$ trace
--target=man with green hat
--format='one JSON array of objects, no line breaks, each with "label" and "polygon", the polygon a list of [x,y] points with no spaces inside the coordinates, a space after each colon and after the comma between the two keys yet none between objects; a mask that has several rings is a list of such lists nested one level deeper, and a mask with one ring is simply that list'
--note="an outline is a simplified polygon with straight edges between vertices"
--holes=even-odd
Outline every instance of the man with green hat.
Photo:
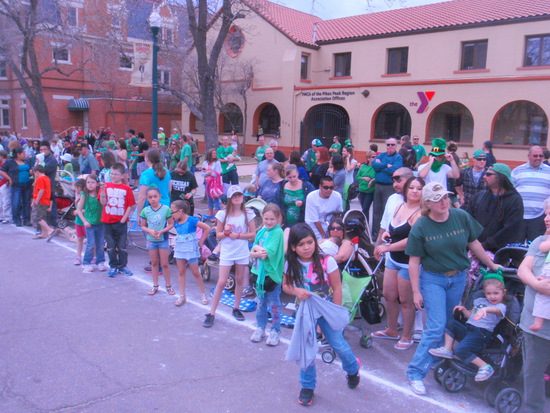
[{"label": "man with green hat", "polygon": [[506,164],[496,163],[485,171],[483,179],[487,188],[475,194],[464,209],[468,212],[483,226],[483,230],[478,239],[486,250],[494,252],[510,243],[523,242],[523,216],[524,210],[522,198],[513,185],[511,178],[511,170]]},{"label": "man with green hat", "polygon": [[311,143],[311,148],[310,148],[305,152],[304,153],[301,158],[304,163],[305,163],[306,169],[309,173],[311,170],[316,162],[316,156],[317,148],[323,146],[322,140],[318,139],[313,139]]},{"label": "man with green hat", "polygon": [[[447,144],[445,140],[441,138],[435,138],[432,142],[432,149],[430,153],[428,162],[418,167],[418,177],[423,178],[427,184],[431,182],[439,182],[447,189],[447,178],[454,178],[456,179],[460,177],[460,170],[453,157],[451,154],[446,154],[445,150],[447,146]],[[446,164],[446,160],[450,165]]]},{"label": "man with green hat", "polygon": [[462,209],[467,209],[470,201],[473,196],[485,188],[485,181],[483,177],[486,170],[487,154],[482,150],[476,150],[473,155],[473,167],[461,170],[460,173],[460,177],[457,181],[455,187],[457,191],[460,204]]}]

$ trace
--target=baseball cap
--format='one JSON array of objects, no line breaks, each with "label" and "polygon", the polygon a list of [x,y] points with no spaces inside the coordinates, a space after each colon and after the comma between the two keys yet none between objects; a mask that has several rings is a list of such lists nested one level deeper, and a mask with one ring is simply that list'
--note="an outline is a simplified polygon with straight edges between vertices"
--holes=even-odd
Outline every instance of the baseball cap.
[{"label": "baseball cap", "polygon": [[473,157],[476,158],[486,158],[487,156],[486,152],[482,150],[477,150],[473,153]]},{"label": "baseball cap", "polygon": [[315,139],[312,141],[312,145],[319,147],[324,145],[323,144],[320,139]]},{"label": "baseball cap", "polygon": [[426,184],[422,190],[422,197],[424,201],[438,202],[446,195],[452,193],[445,188],[441,183],[437,182],[431,182]]},{"label": "baseball cap", "polygon": [[511,170],[508,165],[501,163],[494,163],[489,169],[489,170],[493,169],[492,170],[505,176],[510,182],[513,186],[513,183],[511,175]]},{"label": "baseball cap", "polygon": [[233,185],[229,187],[227,193],[227,197],[228,199],[232,198],[235,194],[243,194],[243,191],[240,186],[236,185]]},{"label": "baseball cap", "polygon": [[63,155],[62,154],[61,159],[66,162],[71,162],[72,160],[72,155],[67,153]]}]

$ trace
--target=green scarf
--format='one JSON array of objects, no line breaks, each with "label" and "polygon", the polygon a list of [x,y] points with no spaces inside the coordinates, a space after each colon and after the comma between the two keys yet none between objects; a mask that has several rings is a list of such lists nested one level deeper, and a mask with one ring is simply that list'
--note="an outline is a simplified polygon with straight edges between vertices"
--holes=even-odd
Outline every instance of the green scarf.
[{"label": "green scarf", "polygon": [[440,172],[438,171],[442,168],[441,167],[445,162],[445,160],[441,161],[439,161],[436,159],[434,159],[434,161],[431,167],[431,170],[435,173]]},{"label": "green scarf", "polygon": [[256,290],[256,295],[263,298],[264,292],[264,287],[265,277],[268,276],[277,283],[282,283],[284,264],[284,240],[283,231],[278,223],[274,228],[270,229],[265,227],[259,230],[254,241],[254,245],[259,245],[260,240],[262,240],[267,231],[267,236],[262,247],[266,249],[267,253],[267,259],[257,259],[257,265],[253,267],[251,271],[257,275]]}]

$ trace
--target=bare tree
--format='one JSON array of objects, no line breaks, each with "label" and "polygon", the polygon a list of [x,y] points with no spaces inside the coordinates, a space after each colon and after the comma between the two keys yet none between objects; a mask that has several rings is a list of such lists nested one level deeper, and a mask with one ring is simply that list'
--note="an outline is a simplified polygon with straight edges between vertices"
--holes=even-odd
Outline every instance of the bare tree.
[{"label": "bare tree", "polygon": [[[80,42],[80,33],[77,28],[69,28],[61,10],[55,2],[48,3],[37,0],[0,0],[0,59],[5,61],[20,84],[36,115],[43,135],[47,139],[51,139],[54,135],[44,94],[43,83],[43,77],[46,73],[55,72],[65,76],[70,76],[74,73],[82,70],[86,62],[68,72],[64,71],[58,63],[69,48]],[[39,53],[44,50],[40,42],[46,39],[56,43],[56,49],[52,56]]]}]

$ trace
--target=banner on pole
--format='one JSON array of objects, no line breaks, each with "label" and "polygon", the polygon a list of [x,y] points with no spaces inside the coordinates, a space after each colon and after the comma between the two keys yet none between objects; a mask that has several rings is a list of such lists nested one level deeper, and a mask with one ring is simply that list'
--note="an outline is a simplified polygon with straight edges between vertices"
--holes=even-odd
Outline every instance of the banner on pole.
[{"label": "banner on pole", "polygon": [[152,87],[152,61],[153,43],[137,42],[134,45],[134,62],[130,85],[132,86],[145,87]]}]

